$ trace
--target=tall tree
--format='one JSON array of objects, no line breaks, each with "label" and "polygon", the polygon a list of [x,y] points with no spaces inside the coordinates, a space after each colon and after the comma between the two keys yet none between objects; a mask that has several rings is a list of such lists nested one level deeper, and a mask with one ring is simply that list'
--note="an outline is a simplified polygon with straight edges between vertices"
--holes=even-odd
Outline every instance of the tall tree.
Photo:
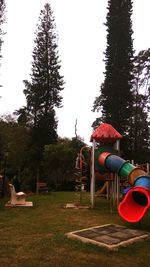
[{"label": "tall tree", "polygon": [[[3,40],[2,38],[4,33],[2,29],[2,26],[5,21],[5,11],[6,5],[5,4],[5,0],[0,0],[0,61],[2,57],[1,51]],[[0,64],[1,66],[1,62]]]},{"label": "tall tree", "polygon": [[148,113],[150,109],[150,48],[146,50],[141,50],[134,58],[134,62],[133,60],[134,65],[133,72],[134,76],[133,85],[133,90],[135,98],[135,106],[136,104],[136,100],[140,94],[143,95],[144,99],[143,100],[143,109]]},{"label": "tall tree", "polygon": [[[0,0],[0,52],[1,52],[2,43],[3,43],[2,37],[4,33],[2,29],[2,26],[5,21],[5,11],[6,5],[5,4],[5,0]],[[0,57],[2,57],[1,54],[0,55]]]},{"label": "tall tree", "polygon": [[105,56],[105,76],[104,83],[101,85],[100,96],[96,97],[92,111],[101,110],[102,114],[100,118],[96,120],[96,124],[101,121],[112,124],[111,125],[115,128],[123,135],[127,134],[129,129],[129,121],[131,113],[132,105],[133,98],[131,88],[132,90],[132,78],[133,80],[132,71],[133,66],[132,62],[133,56],[132,31],[132,24],[131,20],[132,8],[132,0],[108,0],[108,9],[106,25],[107,29],[107,46]]},{"label": "tall tree", "polygon": [[130,154],[134,158],[136,162],[149,162],[150,158],[150,140],[149,136],[150,130],[150,119],[149,115],[150,105],[150,49],[146,49],[148,50],[143,50],[138,53],[134,58],[133,64],[134,62],[133,75],[134,73],[133,88],[134,100],[131,119],[130,136],[130,137],[132,141],[130,145]]},{"label": "tall tree", "polygon": [[55,113],[55,108],[61,107],[62,97],[60,93],[63,89],[63,76],[60,75],[60,63],[58,53],[58,43],[57,45],[58,37],[56,31],[56,27],[52,10],[50,4],[46,3],[43,10],[41,10],[37,27],[35,42],[35,46],[33,50],[33,59],[32,66],[31,81],[24,80],[25,88],[24,92],[26,97],[27,102],[27,106],[20,113],[22,116],[25,110],[27,114],[26,118],[29,118],[30,124],[32,128],[33,139],[37,146],[41,149],[48,144],[54,143],[57,139],[57,121]]}]

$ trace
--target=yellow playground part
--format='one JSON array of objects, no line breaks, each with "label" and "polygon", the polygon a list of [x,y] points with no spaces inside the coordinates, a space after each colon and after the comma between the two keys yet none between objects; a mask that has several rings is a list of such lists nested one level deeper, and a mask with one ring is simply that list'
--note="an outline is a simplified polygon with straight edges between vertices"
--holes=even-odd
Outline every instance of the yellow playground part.
[{"label": "yellow playground part", "polygon": [[102,187],[96,192],[96,196],[99,196],[103,194],[108,194],[108,188],[109,184],[108,183],[110,182],[106,181]]}]

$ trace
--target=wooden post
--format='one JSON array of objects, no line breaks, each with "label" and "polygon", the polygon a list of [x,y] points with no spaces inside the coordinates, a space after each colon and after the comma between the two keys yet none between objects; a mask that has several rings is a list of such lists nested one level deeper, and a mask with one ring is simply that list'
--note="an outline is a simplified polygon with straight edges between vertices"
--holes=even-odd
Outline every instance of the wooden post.
[{"label": "wooden post", "polygon": [[117,201],[116,199],[117,207],[119,205],[120,201],[120,177],[116,174],[117,180],[117,184],[116,193]]},{"label": "wooden post", "polygon": [[109,198],[109,181],[107,181],[107,201]]},{"label": "wooden post", "polygon": [[91,178],[90,191],[91,207],[94,208],[95,188],[95,173],[94,158],[96,143],[94,138],[93,140],[92,148],[91,159]]},{"label": "wooden post", "polygon": [[146,163],[146,165],[147,173],[150,174],[150,164],[148,163]]},{"label": "wooden post", "polygon": [[39,194],[38,181],[39,183],[39,167],[37,167],[36,181],[36,194]]},{"label": "wooden post", "polygon": [[[118,205],[120,201],[120,178],[117,173],[116,175],[115,173],[114,186],[114,190],[113,194],[114,193],[117,206],[118,206]],[[114,148],[119,152],[120,155],[120,140],[116,140]]]}]

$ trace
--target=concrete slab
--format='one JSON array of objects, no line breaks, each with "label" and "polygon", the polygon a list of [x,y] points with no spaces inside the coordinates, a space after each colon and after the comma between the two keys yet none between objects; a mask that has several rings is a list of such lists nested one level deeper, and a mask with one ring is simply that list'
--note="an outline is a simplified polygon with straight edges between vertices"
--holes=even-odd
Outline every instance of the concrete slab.
[{"label": "concrete slab", "polygon": [[108,224],[104,225],[98,226],[71,232],[70,232],[66,234],[68,238],[71,238],[81,240],[82,242],[91,243],[100,246],[104,247],[110,250],[117,250],[121,246],[126,246],[134,242],[136,242],[144,239],[150,237],[150,233],[148,232],[143,231],[134,229],[130,229],[126,227],[118,225],[112,224]]},{"label": "concrete slab", "polygon": [[23,204],[13,204],[7,203],[6,202],[5,207],[33,207],[33,202],[26,202]]},{"label": "concrete slab", "polygon": [[91,207],[87,205],[78,204],[74,203],[69,203],[64,206],[65,208],[76,209],[88,209]]}]

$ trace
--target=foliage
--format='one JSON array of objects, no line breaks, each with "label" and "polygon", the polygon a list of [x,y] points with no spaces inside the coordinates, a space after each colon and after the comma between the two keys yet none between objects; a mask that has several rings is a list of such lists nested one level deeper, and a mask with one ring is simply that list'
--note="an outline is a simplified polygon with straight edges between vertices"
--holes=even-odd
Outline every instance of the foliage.
[{"label": "foliage", "polygon": [[141,97],[141,108],[143,108],[145,112],[149,115],[150,105],[150,47],[149,49],[140,51],[134,58],[134,66],[133,70],[134,78],[133,88],[135,97],[135,101],[134,102],[136,107],[136,100],[139,101],[139,97]]},{"label": "foliage", "polygon": [[102,111],[102,116],[94,121],[92,126],[95,128],[102,122],[106,122],[111,124],[124,136],[124,140],[121,143],[122,156],[129,159],[133,159],[138,163],[149,162],[150,141],[149,136],[149,117],[148,117],[150,106],[149,107],[150,99],[150,88],[149,84],[150,78],[150,50],[144,50],[139,52],[139,54],[133,57],[132,34],[132,25],[131,21],[132,9],[132,0],[125,1],[111,0],[108,2],[107,27],[107,46],[105,56],[106,57],[105,61],[106,67],[104,84],[103,82],[101,85],[100,95],[94,100],[93,111]]},{"label": "foliage", "polygon": [[[0,0],[0,53],[1,51],[2,44],[3,42],[2,37],[4,34],[3,29],[2,31],[2,26],[6,19],[5,16],[5,8],[6,10],[5,0]],[[1,53],[0,55],[0,59],[2,57]]]},{"label": "foliage", "polygon": [[105,25],[107,26],[107,46],[105,56],[105,78],[104,83],[102,83],[100,91],[101,95],[95,99],[93,111],[97,111],[101,110],[102,115],[99,121],[97,118],[97,122],[102,121],[110,124],[115,128],[123,135],[127,133],[129,129],[129,122],[131,114],[132,103],[133,99],[131,90],[132,88],[132,70],[133,48],[131,34],[132,36],[132,25],[131,21],[132,7],[132,1],[130,0],[125,1],[121,0],[108,0],[108,8],[107,21]]},{"label": "foliage", "polygon": [[25,87],[24,91],[26,98],[27,102],[27,106],[18,111],[19,119],[29,124],[32,130],[32,137],[36,145],[41,149],[41,154],[44,145],[56,142],[57,138],[57,121],[55,113],[55,107],[57,108],[61,107],[62,97],[60,93],[63,89],[63,78],[60,74],[60,65],[57,48],[57,41],[56,26],[55,26],[53,13],[51,9],[50,4],[46,3],[44,9],[40,11],[39,22],[37,28],[35,42],[35,46],[33,50],[33,57],[31,78],[31,82],[26,80],[24,81]]},{"label": "foliage", "polygon": [[77,154],[82,146],[86,145],[79,139],[74,138],[71,140],[66,138],[64,139],[59,139],[58,143],[45,146],[44,157],[44,172],[47,178],[48,183],[54,188],[58,190],[66,190],[67,188],[71,190],[74,189],[74,177],[75,163],[77,155]]},{"label": "foliage", "polygon": [[[2,28],[2,26],[6,20],[5,13],[6,6],[5,4],[5,0],[0,0],[0,61],[2,57],[1,51],[3,40],[3,38],[2,38],[4,34],[4,32]],[[1,65],[1,60],[0,62],[0,67]],[[2,86],[0,83],[0,87]]]},{"label": "foliage", "polygon": [[[1,159],[0,157],[1,162],[1,166],[0,171],[3,175],[5,162],[7,160],[6,169],[6,173],[7,177],[11,180],[15,174],[16,175],[20,178],[21,178],[22,174],[27,166],[28,159],[29,143],[29,135],[28,130],[22,127],[17,124],[14,118],[12,118],[8,120],[7,121],[7,116],[4,120],[4,118],[0,120],[0,131],[1,151]],[[7,158],[6,157],[7,154]]]},{"label": "foliage", "polygon": [[149,116],[150,104],[150,49],[146,50],[143,50],[138,53],[139,54],[135,56],[134,61],[134,66],[133,70],[134,76],[133,90],[134,96],[134,102],[132,112],[130,132],[130,138],[133,142],[130,142],[130,155],[134,158],[136,162],[141,163],[150,161],[150,137],[149,139],[150,130],[149,126],[150,126]]},{"label": "foliage", "polygon": [[[37,171],[37,166],[34,162],[38,162],[38,147],[33,144],[31,136],[31,132],[30,128],[23,126],[16,121],[16,118],[9,115],[10,116],[3,116],[0,120],[0,144],[1,148],[0,153],[0,174],[4,175],[4,171],[7,178],[13,182],[14,184],[18,183],[22,190],[26,190],[35,191],[36,187]],[[44,158],[40,166],[39,181],[45,181],[52,188],[56,190],[61,190],[59,189],[68,190],[74,190],[74,177],[73,177],[77,153],[79,152],[80,148],[86,144],[80,139],[73,138],[71,139],[64,138],[64,139],[59,138],[57,143],[55,144],[46,145],[42,157]]]},{"label": "foliage", "polygon": [[56,27],[52,10],[50,4],[46,3],[40,13],[34,42],[35,44],[32,55],[33,59],[32,63],[31,76],[31,81],[24,80],[25,87],[24,92],[26,97],[27,105],[19,109],[16,113],[18,117],[18,123],[21,125],[30,129],[30,137],[31,141],[30,148],[30,160],[33,162],[30,166],[34,173],[37,173],[37,179],[41,175],[42,169],[42,162],[44,147],[46,145],[52,144],[57,142],[58,135],[57,134],[57,125],[58,121],[56,117],[56,108],[61,108],[62,99],[61,92],[63,88],[64,83],[63,78],[60,73],[60,67],[61,67],[58,54],[58,44],[57,46],[58,37],[56,31]]}]

